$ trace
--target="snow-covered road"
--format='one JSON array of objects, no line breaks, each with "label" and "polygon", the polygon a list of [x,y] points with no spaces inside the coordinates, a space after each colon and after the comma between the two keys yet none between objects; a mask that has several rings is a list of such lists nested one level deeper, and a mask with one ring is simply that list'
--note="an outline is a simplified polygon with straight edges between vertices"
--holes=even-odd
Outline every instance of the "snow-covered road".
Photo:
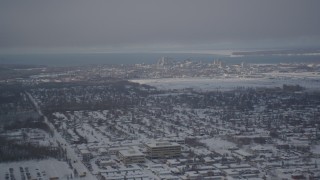
[{"label": "snow-covered road", "polygon": [[96,177],[91,174],[91,173],[81,161],[81,160],[77,155],[71,146],[61,135],[55,128],[53,124],[49,121],[48,121],[47,117],[43,114],[37,102],[32,96],[30,93],[26,92],[26,93],[34,105],[39,115],[44,116],[45,123],[52,129],[54,133],[53,138],[55,140],[61,144],[66,149],[67,155],[68,158],[71,159],[72,165],[74,169],[76,169],[79,174],[81,174],[84,172],[86,172],[86,176],[84,177],[79,178],[79,179],[84,180],[93,180],[97,179]]}]

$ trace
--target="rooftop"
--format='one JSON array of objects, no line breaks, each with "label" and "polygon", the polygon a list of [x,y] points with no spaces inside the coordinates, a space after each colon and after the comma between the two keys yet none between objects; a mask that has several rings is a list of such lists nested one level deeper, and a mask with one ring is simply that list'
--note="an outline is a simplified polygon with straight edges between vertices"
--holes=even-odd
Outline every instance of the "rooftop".
[{"label": "rooftop", "polygon": [[129,150],[122,150],[118,152],[124,156],[144,156],[144,154],[138,150],[131,149]]},{"label": "rooftop", "polygon": [[177,146],[181,146],[177,143],[173,142],[161,141],[162,142],[157,142],[147,143],[146,145],[150,147],[166,147]]}]

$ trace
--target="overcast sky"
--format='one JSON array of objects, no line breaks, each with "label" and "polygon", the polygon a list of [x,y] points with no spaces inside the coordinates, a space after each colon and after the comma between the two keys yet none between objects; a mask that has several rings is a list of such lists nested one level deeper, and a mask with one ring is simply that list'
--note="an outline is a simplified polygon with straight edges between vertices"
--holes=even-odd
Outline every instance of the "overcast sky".
[{"label": "overcast sky", "polygon": [[219,1],[209,0],[124,0],[102,0],[98,1],[94,0],[53,0],[49,1],[43,0],[9,0],[0,2],[0,50],[4,51],[13,49],[17,50],[30,49],[37,50],[50,49],[61,50],[102,51],[112,52],[125,51],[177,51],[246,48],[307,47],[320,45],[320,0],[267,0],[263,1],[251,0],[223,0]]}]

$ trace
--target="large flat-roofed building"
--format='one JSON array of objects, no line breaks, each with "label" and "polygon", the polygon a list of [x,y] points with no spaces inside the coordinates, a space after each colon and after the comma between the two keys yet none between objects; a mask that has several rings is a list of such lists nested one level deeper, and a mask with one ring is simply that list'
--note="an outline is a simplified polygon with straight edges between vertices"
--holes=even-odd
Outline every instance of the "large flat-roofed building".
[{"label": "large flat-roofed building", "polygon": [[181,147],[178,143],[172,142],[153,142],[155,143],[150,143],[146,144],[147,151],[147,155],[152,158],[169,158],[176,157],[181,155]]},{"label": "large flat-roofed building", "polygon": [[145,155],[141,152],[138,150],[133,149],[130,149],[126,150],[122,150],[118,152],[118,155],[120,159],[124,164],[141,163],[145,162]]}]

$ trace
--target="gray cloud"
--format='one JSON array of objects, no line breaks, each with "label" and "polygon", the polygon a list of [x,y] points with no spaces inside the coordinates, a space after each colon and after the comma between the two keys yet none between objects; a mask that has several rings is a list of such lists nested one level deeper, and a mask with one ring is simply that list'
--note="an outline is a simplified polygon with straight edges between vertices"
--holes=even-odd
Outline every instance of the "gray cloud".
[{"label": "gray cloud", "polygon": [[49,1],[41,1],[32,0],[28,1],[0,1],[0,48],[46,48],[105,47],[109,49],[156,47],[167,47],[171,46],[183,48],[210,47],[219,47],[219,43],[240,46],[246,44],[253,46],[257,44],[279,44],[284,46],[301,45],[320,45],[320,10],[320,1],[316,0],[301,1],[297,0],[279,0],[257,1],[253,0],[233,1],[221,1],[201,0],[197,1],[179,0],[163,0],[159,1],[141,0],[79,1],[65,1],[61,0]]}]

